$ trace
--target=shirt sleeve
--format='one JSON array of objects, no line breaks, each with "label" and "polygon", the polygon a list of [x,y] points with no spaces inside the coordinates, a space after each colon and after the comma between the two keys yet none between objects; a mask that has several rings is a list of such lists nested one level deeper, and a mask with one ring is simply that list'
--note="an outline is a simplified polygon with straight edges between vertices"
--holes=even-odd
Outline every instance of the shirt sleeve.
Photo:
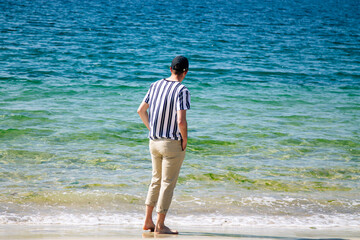
[{"label": "shirt sleeve", "polygon": [[180,91],[179,95],[176,108],[177,112],[179,110],[186,110],[190,109],[190,94],[189,90],[185,87]]},{"label": "shirt sleeve", "polygon": [[149,103],[150,99],[150,95],[152,87],[152,85],[151,85],[143,100],[143,102],[150,104]]}]

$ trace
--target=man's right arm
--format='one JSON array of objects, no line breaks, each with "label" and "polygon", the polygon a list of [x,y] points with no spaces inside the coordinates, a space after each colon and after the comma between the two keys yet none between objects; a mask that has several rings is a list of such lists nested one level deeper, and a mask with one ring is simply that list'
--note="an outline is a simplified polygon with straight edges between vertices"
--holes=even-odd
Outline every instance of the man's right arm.
[{"label": "man's right arm", "polygon": [[186,110],[178,110],[177,113],[177,118],[178,126],[182,139],[182,150],[184,151],[186,149],[188,136],[187,135],[187,125],[186,114]]},{"label": "man's right arm", "polygon": [[137,112],[139,115],[144,124],[148,129],[150,132],[149,117],[147,110],[149,108],[149,104],[145,102],[142,102],[139,107],[137,111]]}]

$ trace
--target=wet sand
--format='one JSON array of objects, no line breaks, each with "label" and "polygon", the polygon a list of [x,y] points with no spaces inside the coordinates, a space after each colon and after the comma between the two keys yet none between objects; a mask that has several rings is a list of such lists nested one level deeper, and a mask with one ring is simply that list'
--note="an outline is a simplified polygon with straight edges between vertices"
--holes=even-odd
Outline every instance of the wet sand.
[{"label": "wet sand", "polygon": [[275,239],[280,240],[303,239],[324,239],[341,240],[343,239],[360,240],[360,231],[355,229],[322,229],[276,228],[272,227],[236,228],[225,228],[201,227],[185,228],[179,227],[175,228],[181,233],[178,235],[160,235],[140,230],[140,226],[135,228],[131,228],[127,226],[124,227],[116,225],[109,226],[99,225],[93,226],[43,225],[36,225],[13,224],[9,225],[0,225],[0,239],[9,239],[16,240],[35,239],[48,240],[52,239],[65,240],[92,240],[139,239],[152,239],[150,238],[160,239],[164,238],[169,239],[176,239],[180,240],[190,239],[195,240],[206,239],[210,240],[215,239],[225,240],[240,239]]}]

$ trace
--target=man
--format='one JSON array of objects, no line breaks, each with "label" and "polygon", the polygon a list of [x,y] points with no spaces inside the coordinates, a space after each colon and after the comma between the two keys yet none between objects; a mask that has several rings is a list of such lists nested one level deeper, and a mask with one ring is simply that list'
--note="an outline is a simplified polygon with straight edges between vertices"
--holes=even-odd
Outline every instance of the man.
[{"label": "man", "polygon": [[[170,69],[171,76],[155,82],[151,85],[144,99],[140,105],[137,111],[142,121],[149,130],[149,145],[152,161],[152,178],[145,203],[146,207],[145,222],[143,228],[145,230],[150,230],[162,234],[178,234],[176,230],[171,230],[164,224],[166,215],[169,208],[182,163],[185,157],[185,151],[187,144],[187,129],[186,110],[190,109],[190,94],[187,88],[181,83],[184,79],[188,71],[189,63],[186,57],[178,56],[173,59]],[[152,219],[152,212],[156,204],[157,218],[156,225]]]}]

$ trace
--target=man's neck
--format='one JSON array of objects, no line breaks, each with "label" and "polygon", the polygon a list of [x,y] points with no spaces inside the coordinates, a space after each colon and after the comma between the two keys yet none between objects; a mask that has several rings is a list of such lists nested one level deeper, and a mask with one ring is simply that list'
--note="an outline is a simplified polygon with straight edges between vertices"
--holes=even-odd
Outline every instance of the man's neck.
[{"label": "man's neck", "polygon": [[167,80],[172,81],[182,82],[184,78],[185,77],[180,76],[182,75],[177,75],[173,74],[171,76],[167,78]]}]

